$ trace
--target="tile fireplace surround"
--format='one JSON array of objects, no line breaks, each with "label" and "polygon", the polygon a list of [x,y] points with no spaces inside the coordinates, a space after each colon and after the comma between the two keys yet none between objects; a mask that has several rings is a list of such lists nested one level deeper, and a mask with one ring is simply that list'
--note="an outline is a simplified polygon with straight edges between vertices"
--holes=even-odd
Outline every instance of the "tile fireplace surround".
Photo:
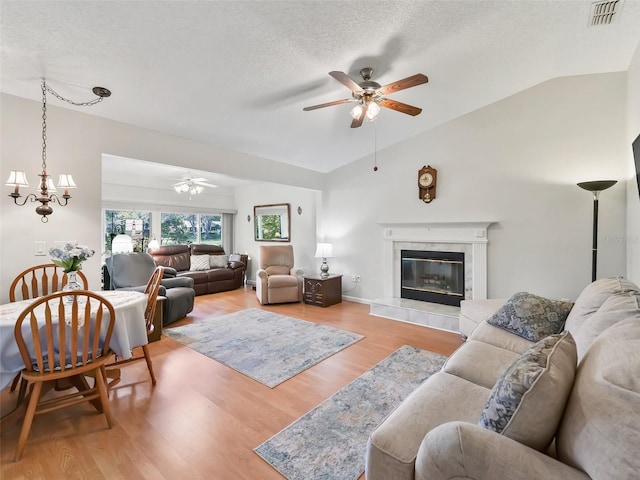
[{"label": "tile fireplace surround", "polygon": [[428,223],[419,223],[378,223],[383,228],[384,250],[383,259],[384,297],[371,302],[370,314],[407,322],[458,332],[459,307],[436,304],[400,298],[400,264],[401,250],[422,250],[456,252],[463,252],[465,256],[465,299],[487,299],[487,231],[492,222],[440,222]]}]

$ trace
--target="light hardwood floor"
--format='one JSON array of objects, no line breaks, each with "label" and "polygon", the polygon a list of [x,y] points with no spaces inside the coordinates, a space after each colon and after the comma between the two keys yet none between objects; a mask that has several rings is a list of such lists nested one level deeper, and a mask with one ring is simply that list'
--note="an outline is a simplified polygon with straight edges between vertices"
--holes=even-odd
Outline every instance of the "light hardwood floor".
[{"label": "light hardwood floor", "polygon": [[[314,407],[404,344],[448,355],[462,343],[459,335],[371,316],[367,305],[344,301],[327,309],[298,303],[261,307],[252,288],[196,297],[195,310],[186,318],[168,327],[202,320],[253,307],[332,326],[364,335],[364,339],[303,372],[273,389],[267,387],[166,337],[150,345],[158,384],[153,389],[144,362],[136,362],[123,368],[123,379],[110,393],[112,411],[117,424],[109,431],[104,418],[88,405],[82,405],[36,417],[22,460],[12,463],[20,422],[0,433],[0,478],[8,480],[35,479],[106,479],[181,479],[232,480],[241,479],[282,480],[282,476],[253,452],[254,448]],[[0,396],[2,412],[14,404],[16,395],[5,389]]]}]

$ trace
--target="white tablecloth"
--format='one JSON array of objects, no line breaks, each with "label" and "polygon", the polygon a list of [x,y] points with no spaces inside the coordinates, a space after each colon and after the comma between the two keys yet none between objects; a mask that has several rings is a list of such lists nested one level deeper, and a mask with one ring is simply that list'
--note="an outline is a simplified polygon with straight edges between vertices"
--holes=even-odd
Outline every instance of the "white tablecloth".
[{"label": "white tablecloth", "polygon": [[[100,291],[95,292],[107,299],[113,306],[116,313],[116,319],[110,344],[110,348],[122,359],[131,358],[131,350],[135,347],[144,345],[148,343],[144,314],[147,298],[146,294],[133,291]],[[19,315],[34,299],[0,305],[0,389],[6,387],[24,366],[14,335],[14,326]]]}]

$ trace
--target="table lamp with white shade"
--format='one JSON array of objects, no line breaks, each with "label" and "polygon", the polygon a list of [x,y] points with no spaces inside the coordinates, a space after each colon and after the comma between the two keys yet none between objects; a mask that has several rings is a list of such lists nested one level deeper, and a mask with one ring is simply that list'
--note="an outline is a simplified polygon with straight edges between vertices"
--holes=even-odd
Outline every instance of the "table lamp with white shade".
[{"label": "table lamp with white shade", "polygon": [[331,258],[334,256],[333,251],[333,247],[331,243],[317,243],[317,248],[315,254],[315,258],[322,258],[323,262],[320,268],[321,272],[321,277],[325,278],[329,276],[329,267],[326,261],[327,258]]},{"label": "table lamp with white shade", "polygon": [[133,253],[133,242],[132,238],[128,235],[124,234],[120,234],[115,236],[112,242],[112,254],[129,253]]}]

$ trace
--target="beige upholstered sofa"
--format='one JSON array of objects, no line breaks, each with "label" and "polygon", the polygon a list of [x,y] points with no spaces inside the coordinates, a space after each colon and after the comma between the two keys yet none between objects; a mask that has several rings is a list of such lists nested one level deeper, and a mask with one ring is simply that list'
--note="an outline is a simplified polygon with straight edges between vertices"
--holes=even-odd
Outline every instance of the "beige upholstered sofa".
[{"label": "beige upholstered sofa", "polygon": [[449,358],[441,371],[432,376],[416,390],[371,433],[367,447],[366,462],[366,480],[523,479],[563,479],[631,480],[640,478],[640,288],[623,278],[597,280],[584,289],[569,312],[563,333],[544,338],[560,338],[545,359],[543,374],[532,379],[531,387],[522,397],[505,429],[498,433],[478,424],[495,393],[508,383],[501,383],[521,360],[535,350],[534,343],[482,320],[462,346]]},{"label": "beige upholstered sofa", "polygon": [[260,259],[259,268],[256,274],[256,293],[260,304],[272,304],[302,301],[303,289],[302,271],[294,268],[294,260],[293,247],[289,245],[271,245],[267,246],[260,246]]}]

